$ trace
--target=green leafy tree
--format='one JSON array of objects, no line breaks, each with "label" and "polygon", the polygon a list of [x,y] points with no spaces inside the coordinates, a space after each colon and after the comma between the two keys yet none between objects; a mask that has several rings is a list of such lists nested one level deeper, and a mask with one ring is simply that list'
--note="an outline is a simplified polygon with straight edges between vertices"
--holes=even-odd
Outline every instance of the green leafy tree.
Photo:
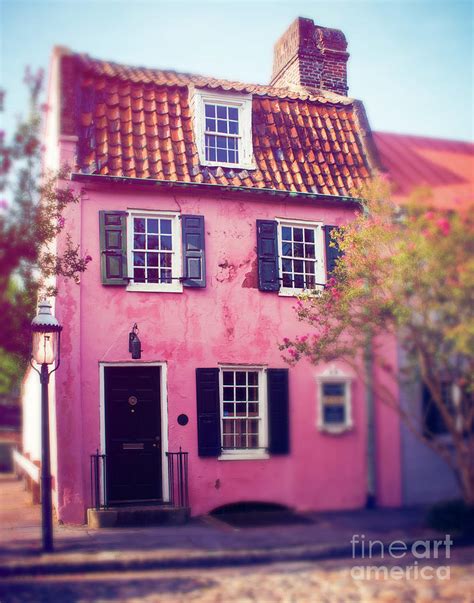
[{"label": "green leafy tree", "polygon": [[[332,276],[323,290],[304,294],[297,300],[296,311],[299,319],[311,327],[309,335],[284,340],[280,347],[289,364],[304,358],[315,364],[343,358],[363,377],[363,356],[370,348],[374,369],[374,392],[377,398],[396,408],[407,425],[429,446],[442,456],[454,470],[467,503],[474,506],[474,205],[455,212],[431,208],[430,192],[418,190],[401,209],[389,201],[389,186],[379,179],[357,194],[364,199],[363,208],[354,221],[334,232],[332,245],[338,245],[342,253]],[[421,381],[429,391],[432,404],[441,417],[450,438],[439,438],[426,427],[420,428],[418,399],[414,399],[412,407],[401,407],[389,380]],[[389,337],[396,338],[406,360],[400,368],[392,364],[384,348]],[[446,383],[454,384],[452,397],[448,398],[443,394]],[[433,411],[427,406],[425,413]]]},{"label": "green leafy tree", "polygon": [[[25,119],[20,120],[11,139],[7,141],[4,132],[0,132],[0,192],[3,197],[0,201],[0,312],[4,325],[0,332],[0,370],[5,375],[0,384],[1,391],[8,391],[19,379],[30,353],[30,322],[34,314],[38,296],[55,295],[55,288],[51,277],[62,276],[79,282],[80,276],[92,258],[88,255],[82,256],[79,245],[75,244],[67,233],[67,225],[62,213],[68,205],[79,201],[81,195],[67,185],[68,167],[64,166],[56,174],[42,170],[42,149],[40,139],[42,115],[48,108],[40,105],[43,79],[42,71],[34,74],[27,70],[25,80],[30,100],[28,115]],[[66,228],[66,246],[61,255],[54,252],[52,244],[59,233]]]}]

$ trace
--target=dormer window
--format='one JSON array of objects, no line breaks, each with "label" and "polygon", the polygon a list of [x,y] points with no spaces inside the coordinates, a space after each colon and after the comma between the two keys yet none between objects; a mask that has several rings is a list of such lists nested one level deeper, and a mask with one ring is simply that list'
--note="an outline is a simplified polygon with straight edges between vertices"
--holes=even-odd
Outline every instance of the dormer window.
[{"label": "dormer window", "polygon": [[200,161],[202,165],[249,169],[254,169],[251,132],[252,100],[251,95],[227,94],[195,90],[194,95],[194,104],[195,132]]}]

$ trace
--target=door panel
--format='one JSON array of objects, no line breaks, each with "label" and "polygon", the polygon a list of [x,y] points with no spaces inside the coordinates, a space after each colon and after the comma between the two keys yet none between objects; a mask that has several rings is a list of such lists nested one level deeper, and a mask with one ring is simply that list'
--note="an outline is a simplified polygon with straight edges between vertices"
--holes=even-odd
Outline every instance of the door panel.
[{"label": "door panel", "polygon": [[161,465],[160,367],[105,367],[105,406],[107,493],[109,502],[158,500],[162,498]]}]

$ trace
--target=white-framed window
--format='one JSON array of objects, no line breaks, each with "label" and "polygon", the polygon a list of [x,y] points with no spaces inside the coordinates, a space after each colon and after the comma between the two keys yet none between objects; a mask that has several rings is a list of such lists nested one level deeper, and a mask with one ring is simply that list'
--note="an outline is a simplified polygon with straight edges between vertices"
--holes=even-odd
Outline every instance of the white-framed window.
[{"label": "white-framed window", "polygon": [[219,458],[223,460],[234,459],[249,459],[268,458],[267,448],[268,444],[267,402],[266,389],[266,370],[260,366],[230,366],[222,365],[220,369],[220,401],[221,439],[222,453]]},{"label": "white-framed window", "polygon": [[228,94],[195,89],[193,99],[195,135],[201,165],[241,168],[241,169],[255,169],[252,146],[252,96],[247,94]]},{"label": "white-framed window", "polygon": [[280,290],[280,295],[294,295],[317,287],[325,282],[324,257],[324,240],[322,223],[297,220],[278,219],[279,262]]},{"label": "white-framed window", "polygon": [[128,254],[129,290],[138,291],[159,291],[182,292],[181,273],[182,259],[179,214],[174,212],[128,210],[127,234],[128,238]]},{"label": "white-framed window", "polygon": [[352,386],[353,376],[340,370],[339,368],[333,366],[329,368],[317,377],[317,426],[320,431],[336,434],[346,431],[352,428],[353,424],[352,417]]}]

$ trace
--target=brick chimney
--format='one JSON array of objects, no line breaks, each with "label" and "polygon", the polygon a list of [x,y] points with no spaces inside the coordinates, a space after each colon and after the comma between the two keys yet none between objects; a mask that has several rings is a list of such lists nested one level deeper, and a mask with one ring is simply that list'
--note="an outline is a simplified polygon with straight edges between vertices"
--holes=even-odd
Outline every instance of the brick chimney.
[{"label": "brick chimney", "polygon": [[314,24],[313,20],[299,17],[291,25],[275,44],[271,85],[296,89],[301,87],[332,91],[339,94],[346,95],[348,90],[347,83],[347,61],[350,54],[346,52],[347,46],[347,41],[342,31],[318,26]]}]

